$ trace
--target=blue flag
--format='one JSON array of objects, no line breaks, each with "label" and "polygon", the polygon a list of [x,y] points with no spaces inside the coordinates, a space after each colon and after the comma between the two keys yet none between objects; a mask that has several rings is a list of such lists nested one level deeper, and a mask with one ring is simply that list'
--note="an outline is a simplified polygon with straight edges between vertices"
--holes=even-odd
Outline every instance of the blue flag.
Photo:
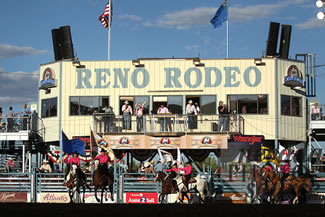
[{"label": "blue flag", "polygon": [[224,1],[217,11],[215,15],[210,21],[212,25],[213,25],[215,29],[216,28],[222,25],[222,23],[228,20],[228,16],[227,1]]},{"label": "blue flag", "polygon": [[79,152],[78,153],[78,154],[85,155],[85,150],[84,152],[85,147],[85,143],[80,139],[76,139],[70,140],[68,138],[62,130],[62,141],[63,151],[66,153],[71,154],[75,151]]}]

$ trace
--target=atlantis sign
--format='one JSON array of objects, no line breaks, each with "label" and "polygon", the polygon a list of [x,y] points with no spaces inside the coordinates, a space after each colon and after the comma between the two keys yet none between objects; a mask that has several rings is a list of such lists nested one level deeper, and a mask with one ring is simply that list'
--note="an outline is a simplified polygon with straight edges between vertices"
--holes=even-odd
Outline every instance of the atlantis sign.
[{"label": "atlantis sign", "polygon": [[130,88],[130,85],[135,88],[142,89],[146,88],[149,84],[151,80],[150,79],[156,80],[161,79],[160,75],[165,78],[162,80],[163,88],[189,88],[193,89],[204,85],[204,88],[229,87],[238,87],[243,84],[249,87],[256,87],[260,85],[261,81],[261,72],[256,66],[251,66],[242,71],[237,67],[224,67],[220,69],[216,67],[206,67],[202,68],[192,67],[184,71],[179,68],[164,68],[163,71],[148,71],[145,67],[137,68],[133,71],[130,71],[130,68],[95,68],[94,71],[86,68],[81,68],[76,70],[77,76],[77,80],[76,89],[92,89],[115,88]]}]

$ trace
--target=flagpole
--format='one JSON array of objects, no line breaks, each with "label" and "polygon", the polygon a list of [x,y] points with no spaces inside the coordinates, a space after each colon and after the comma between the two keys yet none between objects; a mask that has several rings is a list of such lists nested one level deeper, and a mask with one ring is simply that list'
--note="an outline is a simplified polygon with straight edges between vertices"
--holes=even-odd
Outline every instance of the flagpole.
[{"label": "flagpole", "polygon": [[229,15],[228,11],[229,13],[228,8],[229,4],[229,0],[227,2],[227,6],[226,4],[227,8],[227,17],[228,15],[227,20],[227,25],[226,29],[227,28],[226,33],[227,37],[226,35],[227,38],[227,42],[226,44],[227,48],[226,46],[227,54],[227,60],[229,57]]},{"label": "flagpole", "polygon": [[111,23],[112,9],[111,5],[112,0],[109,0],[109,9],[110,11],[109,16],[108,31],[108,60],[110,60],[110,56],[111,40]]}]

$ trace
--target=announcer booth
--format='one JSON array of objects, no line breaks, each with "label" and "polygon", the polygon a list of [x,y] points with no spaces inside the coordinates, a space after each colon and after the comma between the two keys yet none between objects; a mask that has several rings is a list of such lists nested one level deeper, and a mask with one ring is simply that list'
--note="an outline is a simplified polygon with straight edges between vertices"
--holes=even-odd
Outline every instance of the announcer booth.
[{"label": "announcer booth", "polygon": [[[281,143],[284,148],[306,142],[306,114],[305,97],[295,88],[298,86],[303,88],[305,64],[301,61],[273,58],[251,59],[147,58],[134,60],[106,61],[80,61],[64,60],[40,65],[40,73],[39,109],[46,132],[43,140],[49,145],[62,146],[62,131],[70,138],[89,138],[91,130],[105,139],[118,157],[127,152],[127,162],[134,158],[140,161],[152,160],[156,155],[157,149],[168,150],[175,156],[178,148],[191,161],[200,162],[206,159],[210,153],[215,153],[221,162],[229,162],[234,160],[243,149],[251,160],[258,160],[261,143],[276,151]],[[187,114],[187,105],[191,102],[200,107],[200,112],[195,114]],[[218,108],[220,100],[226,107],[226,114],[219,115]],[[168,108],[168,113],[157,112],[162,106]],[[128,117],[121,111],[125,104],[128,109]],[[225,128],[218,124],[222,118],[226,121]],[[137,111],[139,107],[143,107],[142,113]]]}]

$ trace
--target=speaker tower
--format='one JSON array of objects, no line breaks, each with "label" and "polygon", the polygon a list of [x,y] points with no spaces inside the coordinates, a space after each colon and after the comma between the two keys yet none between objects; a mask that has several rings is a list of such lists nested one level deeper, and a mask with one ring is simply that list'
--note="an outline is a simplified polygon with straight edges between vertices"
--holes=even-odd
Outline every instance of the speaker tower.
[{"label": "speaker tower", "polygon": [[277,52],[277,47],[279,31],[280,23],[272,22],[270,22],[269,33],[267,42],[266,55],[267,56],[277,56],[276,50]]}]

